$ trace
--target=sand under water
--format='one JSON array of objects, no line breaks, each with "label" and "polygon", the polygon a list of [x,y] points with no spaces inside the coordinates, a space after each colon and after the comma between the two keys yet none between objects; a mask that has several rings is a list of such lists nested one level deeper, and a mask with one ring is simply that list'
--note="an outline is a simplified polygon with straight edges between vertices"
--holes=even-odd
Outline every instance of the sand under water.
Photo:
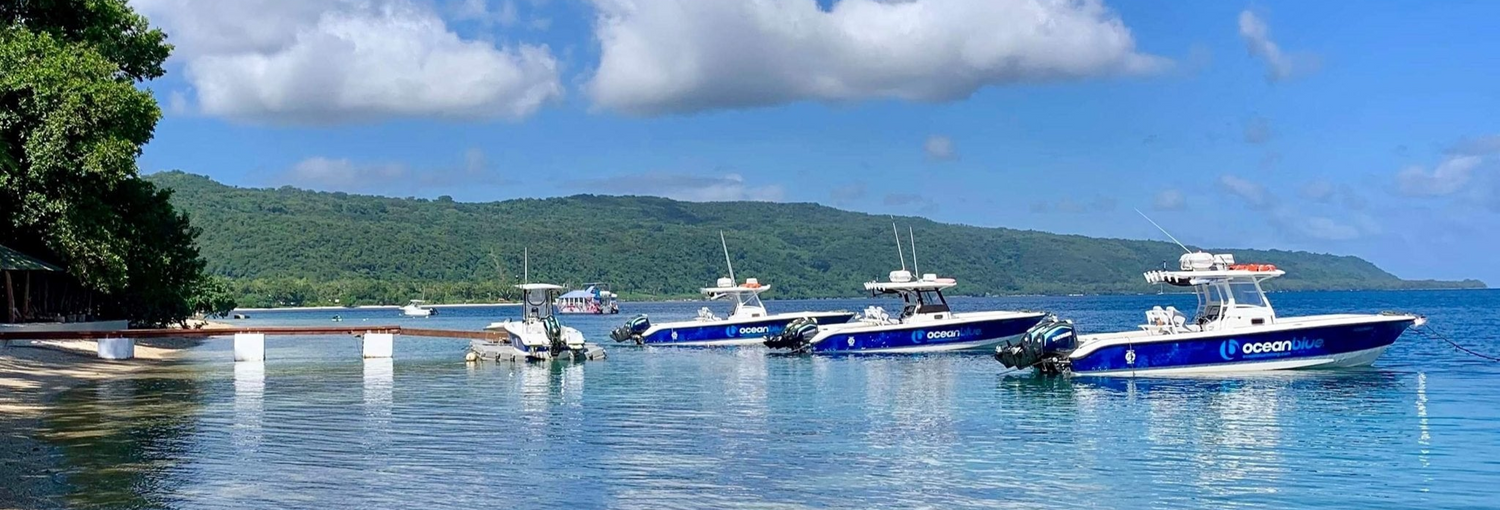
[{"label": "sand under water", "polygon": [[[0,480],[8,480],[0,485],[0,508],[50,508],[63,506],[50,497],[61,492],[56,475],[60,472],[58,455],[39,436],[45,429],[40,422],[52,400],[62,392],[85,384],[114,379],[154,376],[171,371],[180,352],[202,342],[202,338],[161,338],[137,340],[134,360],[106,360],[97,358],[97,344],[95,340],[0,341]],[[232,325],[202,321],[201,330],[232,329]]]}]

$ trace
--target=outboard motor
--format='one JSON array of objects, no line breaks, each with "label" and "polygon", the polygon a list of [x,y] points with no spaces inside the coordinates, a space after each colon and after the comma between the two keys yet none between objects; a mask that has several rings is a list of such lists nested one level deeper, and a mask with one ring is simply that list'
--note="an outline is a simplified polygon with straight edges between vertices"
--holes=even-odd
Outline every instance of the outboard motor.
[{"label": "outboard motor", "polygon": [[795,320],[788,324],[780,333],[766,338],[763,343],[766,347],[774,349],[786,349],[796,352],[800,351],[808,347],[809,343],[819,332],[818,326],[815,319],[804,317]]},{"label": "outboard motor", "polygon": [[542,322],[545,333],[550,342],[550,353],[554,356],[570,350],[563,336],[562,327],[555,317],[547,316]]},{"label": "outboard motor", "polygon": [[621,326],[612,331],[610,335],[612,339],[618,342],[622,342],[633,340],[638,344],[642,343],[641,334],[651,327],[647,315],[642,314],[631,319]]},{"label": "outboard motor", "polygon": [[1072,321],[1058,320],[1054,315],[1048,318],[1030,329],[1024,334],[998,347],[995,354],[995,359],[1008,368],[1016,369],[1036,366],[1041,373],[1053,374],[1060,373],[1065,367],[1065,359],[1077,346],[1077,339]]}]

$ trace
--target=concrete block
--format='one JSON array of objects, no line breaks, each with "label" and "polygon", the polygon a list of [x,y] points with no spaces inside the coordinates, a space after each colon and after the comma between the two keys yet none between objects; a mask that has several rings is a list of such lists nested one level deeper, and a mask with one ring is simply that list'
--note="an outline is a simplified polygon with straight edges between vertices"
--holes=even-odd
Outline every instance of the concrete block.
[{"label": "concrete block", "polygon": [[104,338],[98,340],[97,354],[99,358],[113,360],[124,360],[134,358],[135,340],[128,338]]},{"label": "concrete block", "polygon": [[265,335],[258,333],[239,333],[234,336],[234,360],[237,362],[262,362],[265,358]]},{"label": "concrete block", "polygon": [[367,333],[362,336],[361,342],[362,346],[363,358],[393,358],[393,346],[394,334],[388,333]]}]

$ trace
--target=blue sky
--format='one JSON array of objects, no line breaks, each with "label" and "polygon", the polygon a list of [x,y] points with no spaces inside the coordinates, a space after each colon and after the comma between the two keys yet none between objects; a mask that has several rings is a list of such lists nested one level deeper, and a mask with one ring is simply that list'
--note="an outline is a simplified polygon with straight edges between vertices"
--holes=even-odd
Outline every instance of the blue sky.
[{"label": "blue sky", "polygon": [[1160,238],[1132,209],[1144,210],[1186,242],[1210,246],[1296,249],[1362,256],[1405,278],[1500,278],[1492,261],[1500,215],[1500,49],[1493,27],[1500,5],[1492,2],[1191,2],[1004,0],[837,1],[750,0],[132,0],[178,46],[165,77],[149,84],[167,112],[140,163],[144,172],[179,169],[240,186],[281,186],[478,201],[584,193],[653,194],[688,200],[767,200],[821,203],[857,211],[924,216],[947,222],[1126,238]]}]

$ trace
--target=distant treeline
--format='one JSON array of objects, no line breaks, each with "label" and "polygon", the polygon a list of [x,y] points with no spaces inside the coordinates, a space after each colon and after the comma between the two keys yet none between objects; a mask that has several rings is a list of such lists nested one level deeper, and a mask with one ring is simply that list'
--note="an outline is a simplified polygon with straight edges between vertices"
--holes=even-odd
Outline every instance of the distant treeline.
[{"label": "distant treeline", "polygon": [[[724,230],[739,278],[756,277],[773,286],[769,298],[851,297],[862,293],[860,284],[899,268],[888,217],[839,210],[814,204],[738,202],[692,203],[652,197],[584,196],[478,203],[364,196],[293,189],[252,189],[229,187],[197,175],[166,171],[149,177],[158,185],[175,189],[172,200],[203,232],[198,243],[212,273],[226,277],[241,306],[396,304],[416,297],[435,302],[490,302],[516,298],[511,286],[523,279],[522,247],[530,247],[530,279],[572,286],[607,281],[625,299],[688,297],[725,274],[717,232]],[[898,224],[915,228],[921,269],[960,279],[956,293],[974,295],[1154,292],[1140,272],[1176,262],[1181,249],[1166,242],[1093,238],[1028,231],[943,224],[920,218],[897,218]],[[1290,272],[1272,287],[1279,290],[1459,288],[1484,286],[1482,282],[1413,281],[1400,279],[1357,257],[1274,250],[1214,250],[1234,253],[1239,260],[1276,264]]]}]

